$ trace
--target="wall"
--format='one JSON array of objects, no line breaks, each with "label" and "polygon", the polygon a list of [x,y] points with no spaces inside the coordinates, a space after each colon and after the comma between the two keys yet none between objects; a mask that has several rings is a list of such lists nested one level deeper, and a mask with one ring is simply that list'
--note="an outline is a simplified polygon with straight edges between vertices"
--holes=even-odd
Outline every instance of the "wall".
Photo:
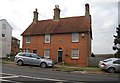
[{"label": "wall", "polygon": [[20,51],[20,46],[19,48],[20,44],[20,40],[16,39],[18,38],[12,37],[11,48],[11,53],[15,55]]},{"label": "wall", "polygon": [[6,34],[4,35],[6,36],[1,38],[2,44],[2,58],[5,58],[7,54],[10,54],[11,50],[11,44],[12,32],[12,28],[9,24],[5,19],[2,19],[1,21],[1,25],[2,27],[0,28],[3,28],[3,23],[5,26],[5,28],[1,30],[2,32],[0,35],[2,35],[2,33]]},{"label": "wall", "polygon": [[98,67],[99,62],[100,60],[104,60],[106,58],[99,58],[89,57],[88,60],[89,64],[88,62],[88,66],[93,67]]},{"label": "wall", "polygon": [[[72,43],[72,34],[57,34],[51,35],[51,43],[49,44],[45,44],[44,41],[44,35],[38,36],[31,36],[31,40],[30,41],[32,42],[28,43],[25,43],[25,35],[23,38],[23,49],[30,49],[31,53],[33,49],[34,50],[37,50],[37,54],[42,55],[43,57],[44,53],[44,49],[50,49],[50,58],[52,58],[56,63],[57,61],[57,59],[58,55],[57,57],[58,49],[61,48],[62,48],[63,52],[63,60],[62,58],[63,62],[64,62],[68,64],[75,65],[73,64],[80,66],[87,66],[87,59],[89,56],[88,52],[89,54],[90,52],[89,53],[90,49],[88,49],[88,46],[91,46],[87,44],[91,43],[88,40],[89,36],[87,32],[83,38],[80,33],[79,36],[79,40],[80,38],[79,42],[75,43]],[[79,57],[80,55],[79,59],[72,59],[71,56],[71,51],[74,47],[75,48],[79,49]]]},{"label": "wall", "polygon": [[102,60],[109,58],[115,57],[114,56],[114,54],[98,54],[100,55],[95,55],[95,57],[89,57],[88,60],[89,64],[88,62],[88,66],[94,67],[98,67],[99,61]]},{"label": "wall", "polygon": [[0,19],[0,58],[2,58],[2,29],[1,26],[2,28],[2,23]]}]

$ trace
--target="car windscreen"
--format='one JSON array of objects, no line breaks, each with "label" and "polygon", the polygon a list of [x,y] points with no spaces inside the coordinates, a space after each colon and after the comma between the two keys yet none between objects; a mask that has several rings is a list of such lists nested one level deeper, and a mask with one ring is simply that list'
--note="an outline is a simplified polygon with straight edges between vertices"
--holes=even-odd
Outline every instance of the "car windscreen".
[{"label": "car windscreen", "polygon": [[113,60],[110,59],[105,59],[107,60],[103,60],[103,62],[108,62]]}]

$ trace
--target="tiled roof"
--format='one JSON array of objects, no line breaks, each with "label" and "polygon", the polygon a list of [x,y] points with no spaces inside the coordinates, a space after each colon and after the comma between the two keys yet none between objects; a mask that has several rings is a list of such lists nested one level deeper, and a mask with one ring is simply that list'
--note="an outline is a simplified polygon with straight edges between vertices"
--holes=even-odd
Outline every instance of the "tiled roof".
[{"label": "tiled roof", "polygon": [[76,16],[78,17],[73,17],[61,18],[57,21],[53,20],[54,19],[47,20],[43,20],[36,22],[32,22],[30,26],[21,34],[23,35],[36,35],[47,34],[51,34],[66,33],[81,32],[86,32],[90,31],[90,24],[91,26],[90,21],[90,17],[82,16]]}]

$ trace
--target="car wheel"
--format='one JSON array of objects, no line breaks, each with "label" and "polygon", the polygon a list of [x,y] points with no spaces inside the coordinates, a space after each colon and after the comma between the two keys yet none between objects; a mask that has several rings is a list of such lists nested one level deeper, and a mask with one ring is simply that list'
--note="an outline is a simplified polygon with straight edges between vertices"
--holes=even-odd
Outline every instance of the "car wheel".
[{"label": "car wheel", "polygon": [[21,66],[23,65],[23,60],[22,62],[21,60],[16,63]]},{"label": "car wheel", "polygon": [[48,67],[47,66],[47,65],[44,61],[42,64],[41,62],[41,67],[44,68]]},{"label": "car wheel", "polygon": [[115,69],[111,67],[112,68],[108,68],[108,72],[110,73],[114,73],[115,71]]}]

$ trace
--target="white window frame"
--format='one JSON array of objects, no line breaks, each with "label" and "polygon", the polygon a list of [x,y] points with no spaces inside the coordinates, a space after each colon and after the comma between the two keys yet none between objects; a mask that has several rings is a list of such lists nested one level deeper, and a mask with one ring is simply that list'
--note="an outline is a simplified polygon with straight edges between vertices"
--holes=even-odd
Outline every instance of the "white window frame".
[{"label": "white window frame", "polygon": [[71,58],[74,59],[79,59],[79,49],[72,49],[72,51]]},{"label": "white window frame", "polygon": [[24,49],[24,53],[25,52],[29,53],[30,51],[30,49]]},{"label": "white window frame", "polygon": [[45,43],[50,43],[50,34],[45,34]]},{"label": "white window frame", "polygon": [[30,36],[26,36],[26,43],[30,43]]},{"label": "white window frame", "polygon": [[79,33],[72,33],[72,42],[79,42]]},{"label": "white window frame", "polygon": [[46,58],[50,58],[50,49],[45,49],[44,52],[44,57]]}]

